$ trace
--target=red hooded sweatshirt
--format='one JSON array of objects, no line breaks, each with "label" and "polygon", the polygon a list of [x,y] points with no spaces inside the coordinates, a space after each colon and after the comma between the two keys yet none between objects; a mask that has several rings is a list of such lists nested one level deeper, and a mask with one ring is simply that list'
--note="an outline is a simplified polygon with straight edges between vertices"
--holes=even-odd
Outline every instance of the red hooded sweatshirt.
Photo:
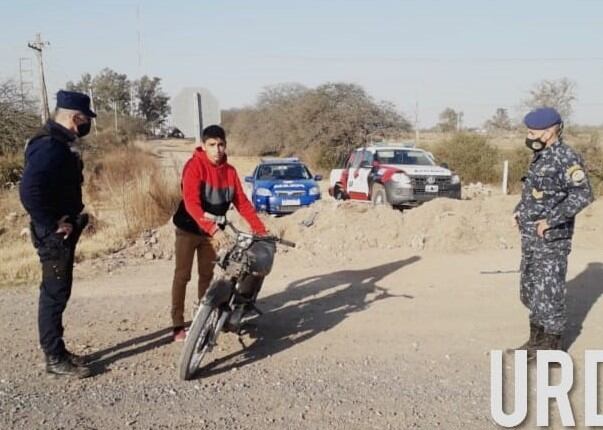
[{"label": "red hooded sweatshirt", "polygon": [[206,217],[206,213],[216,216],[224,216],[232,203],[247,222],[254,233],[259,235],[266,234],[266,228],[257,215],[253,207],[245,195],[237,173],[234,167],[227,162],[226,156],[221,164],[213,164],[201,148],[197,148],[184,167],[182,175],[182,189],[183,201],[174,217],[174,222],[178,227],[191,232],[212,235],[219,229],[217,223]]}]

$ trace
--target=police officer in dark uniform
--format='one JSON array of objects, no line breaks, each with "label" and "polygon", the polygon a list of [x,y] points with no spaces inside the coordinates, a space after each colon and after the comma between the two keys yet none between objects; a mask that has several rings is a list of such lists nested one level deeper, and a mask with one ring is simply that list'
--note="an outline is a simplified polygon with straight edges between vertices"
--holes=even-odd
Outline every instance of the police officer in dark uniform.
[{"label": "police officer in dark uniform", "polygon": [[25,151],[25,167],[19,190],[21,201],[31,218],[31,236],[42,266],[42,281],[40,287],[38,315],[38,326],[41,346],[46,356],[46,371],[52,374],[85,377],[90,376],[90,370],[85,364],[83,358],[69,352],[63,341],[62,315],[71,293],[75,247],[81,232],[87,223],[87,215],[82,213],[84,206],[82,200],[83,165],[80,157],[74,146],[76,139],[89,133],[92,119],[97,116],[90,108],[90,99],[87,95],[75,92],[59,91],[57,95],[57,106],[52,120],[48,121],[27,144]]},{"label": "police officer in dark uniform", "polygon": [[567,259],[570,252],[576,215],[593,201],[592,191],[584,167],[583,159],[562,140],[563,121],[556,109],[544,107],[532,111],[525,116],[524,122],[528,130],[525,143],[534,153],[527,175],[523,180],[521,199],[513,214],[513,221],[520,229],[522,250],[520,295],[522,303],[529,309],[530,333],[529,340],[519,347],[528,351],[528,360],[534,360],[537,350],[551,350],[562,349],[561,340],[566,324],[566,285]]}]

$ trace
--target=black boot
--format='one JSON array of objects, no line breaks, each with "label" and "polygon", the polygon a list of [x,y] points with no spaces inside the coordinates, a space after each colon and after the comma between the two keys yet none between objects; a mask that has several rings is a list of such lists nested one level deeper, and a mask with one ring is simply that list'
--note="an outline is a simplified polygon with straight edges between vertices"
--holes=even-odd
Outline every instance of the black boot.
[{"label": "black boot", "polygon": [[551,334],[547,333],[543,333],[542,340],[539,345],[538,349],[543,350],[563,350],[562,348],[561,335]]},{"label": "black boot", "polygon": [[542,337],[544,333],[544,328],[540,326],[530,322],[530,335],[528,340],[518,347],[511,349],[507,349],[507,353],[512,353],[518,350],[527,350],[529,356],[530,351],[535,350],[535,346],[540,342]]},{"label": "black boot", "polygon": [[66,351],[65,354],[66,356],[72,364],[79,367],[86,366],[87,361],[85,357],[73,353],[69,351]]},{"label": "black boot", "polygon": [[85,378],[91,376],[90,368],[84,365],[75,365],[66,353],[58,356],[50,355],[46,356],[46,372],[52,374],[63,376],[71,376],[79,378]]},{"label": "black boot", "polygon": [[[537,357],[537,350],[562,350],[561,335],[550,334],[543,331],[538,343],[534,345],[533,349],[528,351],[528,356],[527,361],[529,362],[534,361]],[[551,363],[551,367],[558,367],[558,363]]]}]

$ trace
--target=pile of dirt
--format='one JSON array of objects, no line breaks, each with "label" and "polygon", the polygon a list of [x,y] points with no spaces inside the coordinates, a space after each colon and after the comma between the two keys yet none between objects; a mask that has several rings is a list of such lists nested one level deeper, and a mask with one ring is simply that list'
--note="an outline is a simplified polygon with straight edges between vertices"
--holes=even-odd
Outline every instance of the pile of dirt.
[{"label": "pile of dirt", "polygon": [[478,199],[483,199],[491,196],[494,194],[493,190],[490,186],[482,184],[480,181],[476,183],[471,183],[462,187],[462,198],[471,200]]},{"label": "pile of dirt", "polygon": [[[299,249],[307,249],[315,253],[323,251],[336,257],[344,256],[369,248],[383,248],[387,249],[408,247],[419,250],[430,250],[442,252],[462,252],[485,248],[490,249],[510,248],[518,245],[518,238],[509,221],[509,216],[501,218],[501,213],[511,214],[514,202],[511,198],[496,199],[496,204],[491,200],[460,200],[440,199],[429,202],[417,208],[402,212],[383,206],[375,207],[370,204],[348,201],[342,203],[325,200],[309,208],[301,210],[290,216],[271,220],[269,223],[272,230],[298,243]],[[308,226],[308,221],[313,221],[312,225]]]},{"label": "pile of dirt", "polygon": [[[287,217],[268,220],[270,230],[298,243],[299,248],[314,254],[323,254],[335,257],[346,257],[368,248],[388,249],[397,248],[408,248],[446,253],[471,252],[471,251],[516,248],[520,246],[519,234],[511,222],[511,215],[519,197],[500,195],[470,200],[436,199],[417,208],[401,212],[385,207],[374,207],[369,204],[349,201],[343,202],[325,200]],[[603,206],[597,202],[578,216],[575,245],[589,248],[603,245],[602,227],[597,221],[603,214]]]},{"label": "pile of dirt", "polygon": [[[325,199],[285,217],[261,216],[271,232],[292,241],[297,244],[295,252],[332,259],[347,259],[366,249],[387,249],[406,248],[443,253],[453,253],[516,248],[520,246],[520,236],[511,223],[511,215],[519,196],[513,196],[496,195],[488,197],[466,200],[437,199],[426,203],[417,208],[401,212],[385,206],[373,206],[367,203]],[[129,253],[135,252],[138,258],[172,258],[174,242],[174,227],[169,223],[159,229],[143,234]],[[597,220],[603,218],[603,205],[596,202],[578,217],[575,246],[592,248],[603,247],[603,228]],[[249,230],[236,211],[230,211],[229,217],[240,229]],[[280,252],[289,252],[282,247]]]}]

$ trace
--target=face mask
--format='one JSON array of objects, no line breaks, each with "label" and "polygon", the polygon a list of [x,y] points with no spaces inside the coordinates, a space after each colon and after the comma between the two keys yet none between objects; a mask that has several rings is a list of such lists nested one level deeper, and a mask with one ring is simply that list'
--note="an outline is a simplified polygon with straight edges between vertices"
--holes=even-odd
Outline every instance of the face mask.
[{"label": "face mask", "polygon": [[86,122],[86,123],[78,125],[77,128],[77,133],[79,137],[83,137],[90,133],[91,126],[91,122]]},{"label": "face mask", "polygon": [[542,139],[543,135],[539,137],[534,139],[529,138],[529,137],[525,139],[525,145],[531,150],[535,152],[539,152],[545,148],[546,144]]}]

